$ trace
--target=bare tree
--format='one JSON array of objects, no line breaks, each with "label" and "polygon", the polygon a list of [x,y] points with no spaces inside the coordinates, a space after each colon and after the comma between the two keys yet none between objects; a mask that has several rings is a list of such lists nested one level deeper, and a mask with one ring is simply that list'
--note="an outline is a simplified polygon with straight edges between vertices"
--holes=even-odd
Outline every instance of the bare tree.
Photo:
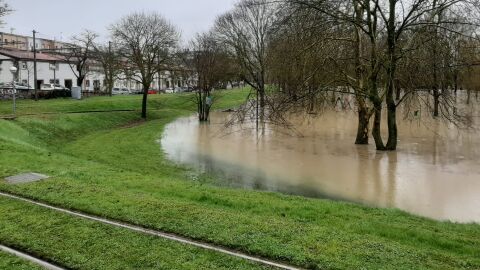
[{"label": "bare tree", "polygon": [[218,18],[215,25],[215,30],[221,41],[225,44],[240,68],[240,72],[241,78],[255,90],[259,100],[257,105],[263,110],[266,103],[266,91],[265,87],[267,78],[267,56],[270,35],[276,19],[276,10],[268,0],[243,0],[237,4],[233,10]]},{"label": "bare tree", "polygon": [[[465,12],[471,7],[470,1],[454,0],[417,0],[411,1],[389,0],[379,8],[379,17],[385,25],[386,47],[386,59],[385,64],[386,68],[386,93],[388,132],[389,134],[386,146],[386,150],[395,150],[398,142],[397,119],[397,109],[403,99],[396,101],[394,97],[396,80],[398,75],[397,69],[402,60],[404,60],[406,54],[411,48],[407,37],[414,37],[416,32],[420,31],[426,27],[448,31],[456,31],[451,27],[463,22],[452,21],[447,17],[441,15],[450,10],[455,10],[458,12]],[[436,102],[440,101],[437,95]]]},{"label": "bare tree", "polygon": [[179,35],[175,27],[168,22],[163,16],[157,13],[142,13],[134,13],[124,17],[111,26],[111,32],[116,44],[119,46],[120,55],[128,62],[128,66],[131,70],[131,78],[141,84],[143,89],[142,110],[141,116],[146,119],[147,115],[147,105],[148,91],[155,79],[155,75],[164,69],[164,65],[171,57],[171,52],[177,46]]},{"label": "bare tree", "polygon": [[[336,72],[332,72],[331,60],[341,50],[336,42],[331,41],[335,34],[330,23],[324,15],[305,9],[296,9],[293,5],[286,4],[280,8],[275,30],[270,42],[268,53],[268,79],[270,83],[275,83],[277,87],[273,87],[269,104],[275,103],[275,108],[269,107],[269,114],[279,114],[283,111],[315,114],[326,105],[328,106],[328,99],[327,90],[334,88],[339,77]],[[308,29],[308,31],[298,31],[298,29]]]},{"label": "bare tree", "polygon": [[[378,150],[395,150],[398,142],[397,119],[397,107],[415,91],[404,91],[404,97],[400,96],[398,84],[398,68],[404,61],[411,60],[407,58],[410,51],[416,49],[411,45],[419,45],[411,41],[426,28],[452,31],[451,26],[464,22],[453,21],[442,15],[449,10],[454,10],[458,12],[466,12],[471,5],[471,1],[461,0],[414,0],[410,1],[396,0],[372,0],[330,1],[292,0],[290,1],[305,8],[314,9],[321,13],[328,15],[331,19],[347,23],[356,29],[355,39],[356,49],[355,57],[356,75],[350,85],[356,89],[357,100],[359,107],[359,116],[362,112],[362,100],[359,95],[368,96],[369,101],[373,104],[374,121],[372,132]],[[384,101],[387,107],[388,139],[385,145],[380,133],[382,108]],[[359,136],[361,131],[362,117],[359,117]],[[368,48],[369,53],[365,55],[364,48]],[[362,84],[369,90],[363,90]],[[362,37],[366,37],[367,43]],[[386,85],[380,88],[379,85]]]},{"label": "bare tree", "polygon": [[[7,15],[13,11],[8,4],[7,2],[6,4],[4,0],[0,0],[0,18],[1,18]],[[4,24],[3,20],[0,19],[0,25]]]},{"label": "bare tree", "polygon": [[192,72],[189,76],[191,77],[195,76],[197,78],[195,87],[195,100],[199,117],[199,121],[208,121],[209,117],[210,109],[213,103],[213,100],[211,96],[211,91],[220,84],[232,78],[231,60],[224,48],[216,39],[213,32],[206,32],[208,33],[198,34],[195,39],[191,42],[191,50],[188,50],[184,55],[186,66],[189,67]]},{"label": "bare tree", "polygon": [[[369,0],[357,0],[345,1],[339,0],[331,1],[289,0],[290,4],[299,9],[311,10],[328,17],[328,21],[334,24],[335,32],[326,38],[335,42],[339,48],[345,48],[343,54],[331,55],[334,69],[342,76],[336,79],[340,83],[352,89],[357,103],[358,117],[358,126],[355,144],[368,144],[368,137],[371,117],[374,116],[372,134],[378,149],[383,149],[384,146],[380,131],[380,127],[382,115],[383,96],[379,89],[379,82],[382,65],[382,54],[380,44],[381,39],[380,32],[382,28],[379,21],[379,1]],[[339,89],[333,88],[334,93]]]},{"label": "bare tree", "polygon": [[105,85],[107,93],[111,96],[112,94],[112,90],[114,86],[116,78],[122,73],[122,62],[120,58],[116,48],[114,48],[112,42],[108,42],[108,45],[102,45],[94,44],[95,56],[95,60],[99,62],[102,66],[102,68],[105,78]]},{"label": "bare tree", "polygon": [[78,36],[72,36],[72,42],[66,45],[59,54],[63,55],[77,79],[77,86],[82,86],[85,78],[89,72],[89,68],[93,62],[94,54],[94,47],[95,41],[98,37],[98,34],[88,30],[86,30]]}]

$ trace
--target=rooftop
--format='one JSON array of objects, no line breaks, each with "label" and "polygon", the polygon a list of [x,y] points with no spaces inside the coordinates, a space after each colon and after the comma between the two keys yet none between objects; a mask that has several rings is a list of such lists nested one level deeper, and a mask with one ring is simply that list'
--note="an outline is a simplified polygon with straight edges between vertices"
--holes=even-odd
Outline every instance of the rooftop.
[{"label": "rooftop", "polygon": [[[34,53],[30,51],[19,50],[13,49],[1,48],[0,51],[0,55],[2,55],[13,58],[17,60],[34,60]],[[62,57],[58,55],[49,54],[45,53],[37,53],[36,57],[38,62],[39,61],[67,61]]]}]

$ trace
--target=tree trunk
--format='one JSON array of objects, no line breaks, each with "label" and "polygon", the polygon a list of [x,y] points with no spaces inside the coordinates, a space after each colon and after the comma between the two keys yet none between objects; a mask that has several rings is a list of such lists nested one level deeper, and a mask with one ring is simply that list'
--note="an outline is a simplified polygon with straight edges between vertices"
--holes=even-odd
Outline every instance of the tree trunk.
[{"label": "tree trunk", "polygon": [[392,151],[396,150],[397,146],[398,136],[398,130],[396,120],[396,108],[395,104],[388,104],[387,107],[388,132],[388,139],[386,147],[386,150]]},{"label": "tree trunk", "polygon": [[264,87],[261,87],[261,90],[259,91],[260,97],[260,107],[263,109],[264,108],[266,103],[265,98],[266,98],[265,95],[265,91]]},{"label": "tree trunk", "polygon": [[358,111],[358,124],[357,135],[356,139],[355,144],[360,145],[367,145],[369,142],[369,128],[370,114],[366,108],[359,108]]},{"label": "tree trunk", "polygon": [[400,100],[401,96],[401,88],[399,82],[400,81],[396,81],[395,87],[396,91],[396,96],[395,98],[397,102]]},{"label": "tree trunk", "polygon": [[396,112],[397,106],[394,99],[394,92],[395,88],[394,81],[396,70],[396,62],[394,57],[394,52],[389,52],[391,53],[391,57],[389,65],[387,69],[387,74],[388,78],[387,85],[386,101],[387,105],[387,112],[388,134],[388,138],[386,148],[385,150],[393,151],[397,149],[398,131],[396,120]]},{"label": "tree trunk", "polygon": [[106,81],[105,79],[106,83],[106,92],[111,98],[112,96],[112,90],[114,86],[114,82],[113,75],[107,75],[106,73]]},{"label": "tree trunk", "polygon": [[435,85],[434,87],[433,93],[434,103],[434,110],[433,115],[434,117],[438,117],[439,115],[439,106],[440,102],[439,98],[440,96],[438,88]]},{"label": "tree trunk", "polygon": [[77,78],[77,86],[81,87],[83,86],[83,82],[85,78],[85,75],[79,75]]},{"label": "tree trunk", "polygon": [[210,95],[210,90],[200,90],[198,95],[198,107],[199,121],[202,122],[207,122],[209,119],[210,108],[211,104],[207,101]]},{"label": "tree trunk", "polygon": [[197,106],[199,121],[202,122],[203,120],[204,112],[203,114],[204,106],[204,102],[203,95],[201,90],[198,90],[198,97],[197,95],[198,102]]},{"label": "tree trunk", "polygon": [[148,91],[148,87],[143,87],[143,91],[142,108],[141,116],[143,119],[147,119],[147,105]]},{"label": "tree trunk", "polygon": [[397,149],[398,132],[396,120],[396,111],[397,107],[394,99],[395,85],[396,70],[397,66],[396,51],[396,28],[395,24],[396,14],[396,0],[390,0],[390,12],[387,27],[388,58],[386,95],[387,111],[388,135],[387,145],[385,150],[393,151]]},{"label": "tree trunk", "polygon": [[372,136],[374,139],[376,145],[376,149],[381,151],[385,150],[385,148],[381,135],[381,127],[382,109],[382,105],[377,103],[374,107],[374,121],[372,129]]}]

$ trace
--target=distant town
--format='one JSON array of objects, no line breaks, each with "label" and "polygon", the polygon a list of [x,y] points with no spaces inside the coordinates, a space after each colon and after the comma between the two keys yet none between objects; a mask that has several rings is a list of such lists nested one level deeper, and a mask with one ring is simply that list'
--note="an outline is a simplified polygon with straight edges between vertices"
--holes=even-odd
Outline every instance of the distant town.
[{"label": "distant town", "polygon": [[[81,86],[83,91],[90,93],[103,94],[109,93],[110,89],[106,89],[104,74],[101,64],[93,58],[87,57],[88,65],[85,71],[85,76],[79,85],[78,80],[79,75],[77,66],[78,62],[77,55],[72,55],[71,51],[78,46],[75,44],[53,40],[9,33],[0,32],[1,41],[0,45],[0,91],[3,85],[9,85],[14,79],[12,74],[8,72],[9,68],[13,66],[17,67],[19,71],[15,80],[19,83],[18,88],[22,89],[27,88],[31,90],[36,89],[52,90],[53,89],[70,89],[74,86]],[[164,91],[182,91],[187,90],[187,86],[195,83],[186,81],[195,79],[193,78],[185,78],[181,76],[176,76],[176,71],[179,67],[167,67],[161,72],[157,73],[151,86],[151,90],[159,92]],[[137,81],[126,78],[115,80],[114,89],[114,94],[137,93],[142,91],[142,85]],[[34,62],[36,62],[36,80],[35,80]]]}]

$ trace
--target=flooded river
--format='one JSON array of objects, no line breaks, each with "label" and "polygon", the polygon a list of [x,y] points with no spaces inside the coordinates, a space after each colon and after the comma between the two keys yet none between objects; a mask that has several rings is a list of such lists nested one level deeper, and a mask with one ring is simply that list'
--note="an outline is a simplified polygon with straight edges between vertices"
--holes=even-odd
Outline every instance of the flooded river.
[{"label": "flooded river", "polygon": [[396,152],[377,152],[373,144],[368,146],[357,146],[353,144],[356,130],[356,117],[353,113],[331,111],[315,117],[303,119],[296,129],[301,135],[279,128],[266,128],[265,135],[257,137],[255,130],[236,127],[231,130],[223,126],[229,113],[213,113],[210,124],[199,124],[196,117],[181,118],[167,126],[161,141],[162,149],[172,161],[195,167],[202,171],[218,175],[224,185],[253,189],[265,190],[312,197],[338,199],[374,206],[399,208],[408,212],[436,219],[460,222],[480,222],[480,134],[476,131],[460,131],[444,123],[399,120],[399,146]]}]

